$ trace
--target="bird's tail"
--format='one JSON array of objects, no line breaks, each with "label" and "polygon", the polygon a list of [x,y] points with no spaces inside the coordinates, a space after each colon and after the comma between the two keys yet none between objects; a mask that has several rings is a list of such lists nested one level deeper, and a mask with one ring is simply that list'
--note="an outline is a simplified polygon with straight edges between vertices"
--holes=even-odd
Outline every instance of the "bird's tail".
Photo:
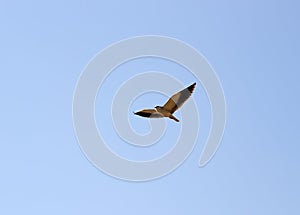
[{"label": "bird's tail", "polygon": [[175,116],[171,115],[170,114],[169,118],[175,120],[176,122],[180,122],[179,121]]}]

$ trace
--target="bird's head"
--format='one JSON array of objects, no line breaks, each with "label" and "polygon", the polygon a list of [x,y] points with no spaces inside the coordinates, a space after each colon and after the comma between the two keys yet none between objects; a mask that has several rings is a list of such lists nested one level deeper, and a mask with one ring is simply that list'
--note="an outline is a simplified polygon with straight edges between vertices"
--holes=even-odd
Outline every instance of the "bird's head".
[{"label": "bird's head", "polygon": [[161,108],[163,107],[160,106],[155,106],[156,109]]}]

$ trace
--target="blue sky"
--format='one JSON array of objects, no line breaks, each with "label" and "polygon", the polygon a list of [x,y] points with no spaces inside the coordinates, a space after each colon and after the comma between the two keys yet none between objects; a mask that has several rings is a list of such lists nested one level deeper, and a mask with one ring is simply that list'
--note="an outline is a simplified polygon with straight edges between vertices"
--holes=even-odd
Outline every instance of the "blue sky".
[{"label": "blue sky", "polygon": [[[300,7],[298,1],[212,1],[121,1],[86,1],[53,1],[49,2],[31,1],[0,2],[1,49],[0,53],[1,65],[0,93],[2,100],[1,107],[0,194],[0,214],[7,214],[210,214],[296,214],[300,213],[298,204],[300,191],[299,128],[299,51],[300,47],[299,12]],[[203,145],[200,140],[188,159],[173,173],[158,180],[142,183],[136,183],[121,181],[108,176],[96,169],[85,157],[81,151],[75,136],[72,119],[72,99],[76,83],[84,67],[95,54],[109,45],[122,39],[145,34],[165,35],[179,39],[193,46],[206,57],[217,73],[224,89],[227,105],[227,125],[221,146],[212,161],[203,168],[198,168],[197,164]],[[175,65],[146,61],[140,69],[165,69],[169,71]],[[203,95],[199,87],[198,102],[200,107]],[[184,76],[187,85],[193,82],[192,78]],[[163,99],[152,94],[151,99]],[[133,63],[126,68],[136,68]],[[123,80],[113,76],[116,82]],[[149,156],[157,155],[147,151]],[[101,121],[101,112],[97,116]]]}]

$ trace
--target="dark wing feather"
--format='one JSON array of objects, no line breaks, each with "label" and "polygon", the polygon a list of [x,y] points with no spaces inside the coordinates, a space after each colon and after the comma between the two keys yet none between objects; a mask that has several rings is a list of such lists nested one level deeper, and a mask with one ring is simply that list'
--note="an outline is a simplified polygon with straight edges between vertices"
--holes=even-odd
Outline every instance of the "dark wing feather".
[{"label": "dark wing feather", "polygon": [[162,118],[163,116],[162,114],[158,112],[154,109],[146,109],[133,113],[135,114],[143,117],[154,118]]},{"label": "dark wing feather", "polygon": [[196,83],[193,83],[193,84],[179,92],[175,94],[164,104],[163,108],[171,113],[173,113],[183,105],[186,100],[190,97],[193,92],[196,85]]}]

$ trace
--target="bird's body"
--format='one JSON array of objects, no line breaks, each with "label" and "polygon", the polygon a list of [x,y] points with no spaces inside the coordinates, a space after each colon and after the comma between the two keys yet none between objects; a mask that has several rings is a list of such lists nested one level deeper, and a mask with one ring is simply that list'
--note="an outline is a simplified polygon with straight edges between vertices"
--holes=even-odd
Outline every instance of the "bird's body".
[{"label": "bird's body", "polygon": [[176,122],[180,122],[179,121],[173,114],[176,110],[180,108],[183,104],[191,95],[195,87],[196,83],[195,83],[177,93],[172,96],[164,105],[165,106],[156,106],[155,109],[146,109],[133,113],[135,114],[143,117],[154,118],[158,118],[167,117],[176,121]]},{"label": "bird's body", "polygon": [[178,122],[180,121],[174,116],[173,115],[169,110],[167,110],[160,106],[156,106],[155,108],[157,112],[161,113],[164,117],[168,117]]}]

